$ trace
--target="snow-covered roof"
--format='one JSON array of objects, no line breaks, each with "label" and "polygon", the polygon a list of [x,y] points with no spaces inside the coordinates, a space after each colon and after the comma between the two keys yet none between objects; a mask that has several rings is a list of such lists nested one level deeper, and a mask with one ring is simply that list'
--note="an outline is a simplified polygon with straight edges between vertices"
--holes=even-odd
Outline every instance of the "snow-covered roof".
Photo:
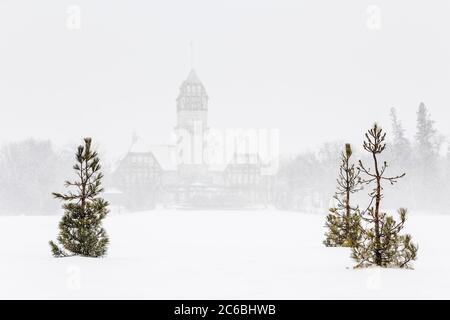
[{"label": "snow-covered roof", "polygon": [[151,152],[162,168],[164,170],[169,171],[173,171],[177,169],[177,163],[175,146],[171,145],[155,145],[150,147],[149,152]]},{"label": "snow-covered roof", "polygon": [[171,145],[150,145],[141,139],[137,139],[130,148],[129,153],[133,154],[134,153],[145,153],[152,154],[163,170],[171,171],[172,170],[176,170],[177,166],[176,157],[175,146]]},{"label": "snow-covered roof", "polygon": [[[125,158],[127,155],[134,154],[151,154],[155,159],[164,171],[176,171],[178,165],[175,145],[150,145],[141,139],[137,139],[130,148],[128,153],[125,155],[116,163],[114,171]],[[262,175],[268,175],[273,174],[273,160],[263,158],[259,153],[235,153],[232,154],[222,161],[212,161],[208,163],[208,171],[213,172],[223,172],[230,165],[239,165],[243,164],[260,166]]]},{"label": "snow-covered roof", "polygon": [[176,153],[175,146],[171,145],[152,145],[140,138],[137,138],[132,144],[128,151],[124,154],[113,164],[111,168],[113,172],[117,170],[122,162],[126,159],[127,156],[134,154],[145,154],[152,155],[156,160],[163,170],[169,171],[173,171],[177,169]]}]

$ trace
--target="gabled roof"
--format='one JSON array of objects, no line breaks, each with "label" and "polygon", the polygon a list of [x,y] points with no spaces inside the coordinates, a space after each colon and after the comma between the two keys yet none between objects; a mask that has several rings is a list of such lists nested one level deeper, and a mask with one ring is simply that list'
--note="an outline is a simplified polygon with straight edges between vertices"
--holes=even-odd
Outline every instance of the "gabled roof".
[{"label": "gabled roof", "polygon": [[177,168],[176,150],[174,145],[151,145],[147,143],[142,139],[138,138],[132,144],[128,152],[121,156],[117,162],[111,167],[113,172],[117,170],[122,162],[129,156],[135,154],[146,154],[153,157],[158,163],[163,170],[168,171],[175,171]]},{"label": "gabled roof", "polygon": [[151,153],[163,170],[171,171],[172,170],[176,170],[177,166],[175,146],[171,145],[150,145],[146,143],[146,142],[139,138],[132,145],[129,151],[129,154],[137,153],[140,154],[146,153],[150,155]]}]

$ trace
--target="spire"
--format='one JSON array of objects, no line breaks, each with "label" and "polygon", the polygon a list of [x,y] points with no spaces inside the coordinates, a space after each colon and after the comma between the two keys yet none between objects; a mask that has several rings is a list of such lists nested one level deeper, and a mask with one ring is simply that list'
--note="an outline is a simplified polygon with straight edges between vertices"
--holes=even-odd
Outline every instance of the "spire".
[{"label": "spire", "polygon": [[191,83],[196,83],[200,84],[201,82],[198,77],[195,71],[194,70],[194,44],[192,40],[190,42],[190,69],[191,69],[186,80],[186,82]]},{"label": "spire", "polygon": [[194,69],[194,45],[192,40],[191,39],[190,46],[190,65],[191,69]]}]

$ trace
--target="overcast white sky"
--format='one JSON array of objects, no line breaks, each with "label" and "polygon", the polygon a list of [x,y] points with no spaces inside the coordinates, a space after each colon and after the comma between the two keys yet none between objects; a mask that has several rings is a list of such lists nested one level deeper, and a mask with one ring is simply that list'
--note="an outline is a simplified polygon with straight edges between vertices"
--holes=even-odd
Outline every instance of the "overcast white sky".
[{"label": "overcast white sky", "polygon": [[[194,66],[210,97],[209,121],[212,127],[280,128],[281,151],[294,152],[311,148],[322,142],[339,139],[360,143],[364,131],[376,120],[389,127],[389,108],[396,107],[409,135],[413,136],[416,109],[422,100],[428,106],[439,130],[446,135],[450,135],[450,1],[392,1],[274,0],[180,1],[44,0],[1,0],[0,8],[0,142],[30,137],[49,138],[61,145],[78,140],[84,136],[93,136],[112,159],[128,148],[133,130],[154,144],[167,142],[175,122],[175,102],[179,86],[190,70],[189,42],[194,41]],[[66,27],[68,5],[78,5],[81,10],[81,30],[71,30]],[[366,27],[368,5],[377,5],[381,10],[381,29],[375,30]]]}]

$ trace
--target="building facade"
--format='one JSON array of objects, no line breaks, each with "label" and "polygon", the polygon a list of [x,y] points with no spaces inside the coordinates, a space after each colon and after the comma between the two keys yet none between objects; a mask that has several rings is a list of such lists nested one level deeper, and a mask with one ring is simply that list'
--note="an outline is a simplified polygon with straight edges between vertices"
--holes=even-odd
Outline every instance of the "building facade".
[{"label": "building facade", "polygon": [[120,191],[123,197],[124,206],[130,209],[150,209],[158,206],[184,208],[226,208],[263,207],[267,206],[270,200],[270,191],[273,175],[266,173],[267,165],[258,153],[243,151],[234,151],[231,156],[220,163],[212,165],[207,160],[210,156],[207,136],[209,132],[208,121],[208,96],[204,86],[193,69],[182,83],[176,101],[176,117],[177,121],[175,127],[176,141],[175,145],[146,146],[142,139],[134,139],[129,151],[119,162],[113,173],[113,188]]}]

